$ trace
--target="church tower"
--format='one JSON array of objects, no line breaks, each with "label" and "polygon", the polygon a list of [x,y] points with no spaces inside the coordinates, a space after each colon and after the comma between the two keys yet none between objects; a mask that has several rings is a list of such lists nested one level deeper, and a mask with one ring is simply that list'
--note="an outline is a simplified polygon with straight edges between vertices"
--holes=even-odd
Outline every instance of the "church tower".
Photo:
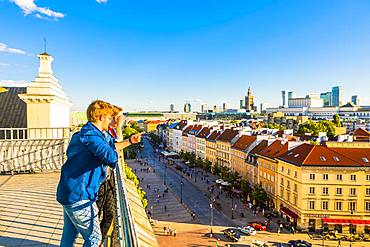
[{"label": "church tower", "polygon": [[254,106],[254,97],[252,93],[251,89],[249,86],[247,93],[247,95],[245,97],[245,108],[247,112],[251,112],[254,111],[255,107]]},{"label": "church tower", "polygon": [[27,105],[27,128],[70,128],[70,111],[71,103],[58,80],[54,77],[51,64],[54,58],[45,52],[38,55],[39,61],[40,61],[39,66],[38,74],[34,80],[27,86],[27,90],[25,94],[20,94],[19,96]]}]

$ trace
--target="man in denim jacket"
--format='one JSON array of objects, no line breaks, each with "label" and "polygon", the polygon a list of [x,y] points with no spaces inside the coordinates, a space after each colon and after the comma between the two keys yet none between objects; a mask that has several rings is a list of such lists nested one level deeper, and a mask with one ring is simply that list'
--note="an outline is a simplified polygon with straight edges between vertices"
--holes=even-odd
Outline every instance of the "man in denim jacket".
[{"label": "man in denim jacket", "polygon": [[81,234],[84,240],[83,247],[94,246],[99,246],[101,242],[101,234],[96,203],[99,187],[106,178],[106,166],[115,167],[118,162],[118,154],[116,150],[121,150],[133,143],[140,142],[140,136],[134,136],[127,140],[115,144],[113,138],[106,138],[103,132],[108,130],[108,125],[112,120],[113,110],[112,105],[104,101],[96,100],[90,104],[87,110],[87,115],[88,121],[81,129],[81,130],[73,135],[67,150],[67,162],[62,166],[60,179],[57,190],[57,201],[63,206],[64,220],[63,233],[60,246],[65,247],[72,247],[79,233]]}]

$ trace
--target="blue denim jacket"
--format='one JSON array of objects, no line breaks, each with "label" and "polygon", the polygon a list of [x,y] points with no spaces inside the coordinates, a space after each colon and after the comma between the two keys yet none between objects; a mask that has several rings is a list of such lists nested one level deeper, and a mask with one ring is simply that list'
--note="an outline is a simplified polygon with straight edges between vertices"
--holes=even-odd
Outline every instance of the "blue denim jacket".
[{"label": "blue denim jacket", "polygon": [[106,179],[106,170],[105,166],[107,165],[113,168],[118,164],[118,155],[115,149],[113,138],[107,137],[95,126],[90,122],[89,122],[83,126],[81,130],[73,135],[69,144],[67,151],[67,160],[61,170],[61,175],[57,190],[57,201],[63,205],[70,205],[82,200],[96,201],[97,197],[100,184]]}]

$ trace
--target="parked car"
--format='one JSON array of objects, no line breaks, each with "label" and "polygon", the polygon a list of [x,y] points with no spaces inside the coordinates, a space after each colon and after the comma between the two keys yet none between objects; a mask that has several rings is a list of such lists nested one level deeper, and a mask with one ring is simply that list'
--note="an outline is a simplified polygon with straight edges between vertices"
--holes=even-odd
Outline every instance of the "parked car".
[{"label": "parked car", "polygon": [[238,230],[243,233],[247,235],[254,235],[256,234],[256,230],[253,227],[249,226],[240,226],[242,227],[238,227]]},{"label": "parked car", "polygon": [[267,229],[266,225],[264,223],[260,222],[249,222],[248,225],[249,226],[253,227],[256,230],[262,231],[266,231]]},{"label": "parked car", "polygon": [[312,244],[304,240],[291,240],[287,243],[292,247],[312,247]]},{"label": "parked car", "polygon": [[228,228],[223,231],[224,235],[231,239],[235,242],[237,242],[241,240],[241,237],[238,231],[238,229],[234,228]]}]

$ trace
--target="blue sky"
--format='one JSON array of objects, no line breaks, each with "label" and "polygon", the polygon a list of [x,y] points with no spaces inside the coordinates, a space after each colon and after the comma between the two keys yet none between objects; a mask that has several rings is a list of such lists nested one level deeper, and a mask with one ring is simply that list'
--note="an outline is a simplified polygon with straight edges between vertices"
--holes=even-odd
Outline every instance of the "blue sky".
[{"label": "blue sky", "polygon": [[280,90],[285,89],[294,91],[298,97],[308,93],[329,91],[335,85],[342,85],[346,102],[353,93],[359,95],[361,103],[370,105],[370,1],[312,0],[305,1],[249,0],[218,1],[214,0],[159,1],[87,0],[64,1],[38,0],[0,0],[0,80],[32,81],[37,72],[38,60],[35,55],[43,51],[43,37],[47,38],[47,51],[54,57],[53,70],[73,103],[74,110],[83,110],[91,100],[99,98],[121,105],[128,111],[141,110],[167,110],[172,102],[180,110],[186,100],[201,100],[211,106],[228,102],[231,107],[238,107],[240,98],[244,96],[250,84],[255,95],[256,103],[264,102],[271,106],[280,105]]}]

